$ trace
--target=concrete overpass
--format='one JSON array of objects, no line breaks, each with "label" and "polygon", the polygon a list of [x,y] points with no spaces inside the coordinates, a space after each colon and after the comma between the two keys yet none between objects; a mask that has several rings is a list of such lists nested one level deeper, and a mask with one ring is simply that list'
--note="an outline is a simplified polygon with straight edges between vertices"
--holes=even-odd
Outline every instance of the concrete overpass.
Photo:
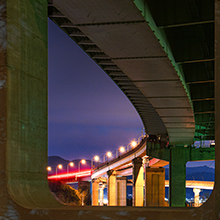
[{"label": "concrete overpass", "polygon": [[[106,71],[127,95],[138,111],[149,134],[158,136],[163,140],[169,139],[170,144],[177,145],[171,149],[171,156],[170,163],[174,174],[171,185],[182,184],[184,180],[176,181],[179,173],[184,173],[184,166],[187,156],[183,145],[189,145],[195,139],[214,139],[215,133],[216,149],[216,183],[213,195],[206,205],[197,210],[173,209],[166,210],[146,209],[126,209],[126,218],[134,219],[141,218],[166,219],[173,218],[202,219],[219,219],[219,157],[219,85],[219,35],[219,1],[210,1],[181,0],[177,3],[173,0],[158,2],[136,0],[110,1],[105,1],[106,5],[102,5],[103,1],[88,1],[81,2],[72,0],[62,1],[55,0],[49,4],[49,16],[80,44]],[[16,218],[29,219],[46,219],[50,218],[65,219],[77,218],[84,219],[101,219],[105,218],[120,219],[125,217],[120,214],[121,209],[87,209],[88,212],[79,212],[86,210],[78,208],[73,211],[61,211],[68,208],[57,203],[51,195],[48,188],[45,168],[47,164],[47,39],[47,1],[13,0],[4,0],[0,3],[1,21],[0,32],[1,36],[0,47],[1,66],[0,79],[0,96],[1,104],[0,115],[1,183],[0,216],[7,219],[11,212]],[[179,160],[182,171],[174,169]],[[108,51],[108,45],[117,50]],[[45,213],[39,209],[52,209]],[[93,14],[98,10],[102,15]],[[123,43],[119,40],[123,36]],[[151,153],[155,152],[152,146]],[[51,211],[58,208],[60,211]],[[163,153],[162,149],[159,154]]]}]

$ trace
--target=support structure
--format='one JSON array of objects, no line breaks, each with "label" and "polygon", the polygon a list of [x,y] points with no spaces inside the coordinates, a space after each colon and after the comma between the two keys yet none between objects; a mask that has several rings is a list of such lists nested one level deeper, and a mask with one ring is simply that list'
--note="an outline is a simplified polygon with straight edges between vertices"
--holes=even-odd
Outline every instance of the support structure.
[{"label": "support structure", "polygon": [[175,146],[177,147],[172,147],[170,150],[170,162],[169,166],[170,178],[169,176],[170,184],[169,196],[170,206],[173,207],[184,207],[185,205],[186,191],[185,191],[186,171],[186,163],[185,148],[182,146]]},{"label": "support structure", "polygon": [[92,182],[92,206],[98,206],[98,200],[99,194],[98,196],[99,185],[99,181],[97,179],[93,179]]},{"label": "support structure", "polygon": [[[210,219],[219,219],[220,191],[220,91],[220,0],[215,0],[215,16],[214,20],[215,30],[215,105],[215,127],[216,159],[215,163],[216,167],[215,186],[213,193],[208,202],[198,209],[189,209],[185,208],[177,209],[171,207],[170,209],[126,209],[126,217],[121,214],[122,209],[118,208],[110,209],[102,208],[104,209],[82,207],[72,208],[59,204],[52,196],[49,190],[47,182],[47,173],[45,169],[47,165],[47,19],[47,11],[48,1],[44,0],[1,0],[0,5],[1,20],[0,31],[0,116],[0,206],[0,219],[45,220],[52,219],[62,220],[77,219],[85,220],[92,219],[100,220],[103,219],[123,219],[127,218],[140,219],[148,218],[151,219],[185,219],[189,220]],[[139,5],[139,10],[135,11],[134,15],[142,12],[143,16],[151,14],[145,8],[146,2],[139,0],[135,0],[136,4]],[[145,25],[135,21],[125,25],[139,25],[143,26]],[[118,33],[121,26],[121,21],[117,25],[116,32]],[[128,10],[118,14],[129,15],[129,7]],[[108,36],[112,37],[114,33],[108,31]],[[91,9],[89,13],[85,13],[85,17],[91,14]],[[92,34],[98,31],[93,30],[91,26]],[[127,48],[120,46],[121,51]],[[113,22],[110,20],[103,23],[106,27],[106,22]],[[130,41],[131,35],[127,35]],[[109,42],[105,38],[106,45]],[[60,18],[65,15],[59,14]],[[103,29],[105,36],[107,32]],[[163,3],[159,5],[163,8]],[[138,36],[133,36],[136,40]],[[120,33],[123,37],[124,32]],[[172,165],[175,172],[174,165]]]},{"label": "support structure", "polygon": [[138,158],[133,159],[132,164],[133,162],[133,201],[132,199],[133,206],[143,206],[144,198],[144,187],[143,189],[144,181],[144,169],[142,165],[142,158],[140,157],[136,157]]},{"label": "support structure", "polygon": [[102,206],[104,205],[104,194],[105,184],[100,184],[99,187],[99,205]]},{"label": "support structure", "polygon": [[165,169],[163,168],[151,168],[147,167],[145,170],[145,205],[148,206],[165,206]]},{"label": "support structure", "polygon": [[108,178],[108,189],[107,187],[108,191],[107,189],[108,197],[108,206],[115,206],[117,205],[116,194],[117,193],[116,188],[116,171],[110,170],[107,172]]},{"label": "support structure", "polygon": [[127,178],[125,177],[117,177],[116,181],[117,183],[117,206],[126,206],[127,204]]},{"label": "support structure", "polygon": [[199,201],[201,189],[195,188],[193,189],[194,195],[194,205],[195,207],[199,207],[200,205]]}]

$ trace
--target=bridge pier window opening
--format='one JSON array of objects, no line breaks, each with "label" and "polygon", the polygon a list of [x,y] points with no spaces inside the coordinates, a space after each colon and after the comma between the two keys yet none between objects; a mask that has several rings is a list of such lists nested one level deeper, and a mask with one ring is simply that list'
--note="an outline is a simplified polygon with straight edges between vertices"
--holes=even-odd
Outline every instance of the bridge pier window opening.
[{"label": "bridge pier window opening", "polygon": [[[109,162],[116,157],[121,157],[126,153],[126,149],[118,146],[128,146],[130,151],[134,147],[144,138],[143,125],[136,111],[124,95],[106,74],[99,68],[95,62],[100,61],[101,55],[92,52],[92,56],[98,56],[97,60],[93,61],[83,51],[73,40],[50,20],[48,20],[49,34],[48,49],[49,57],[49,75],[48,108],[49,146],[48,150],[49,156],[49,165],[53,169],[48,172],[49,177],[63,175],[63,177],[56,179],[59,183],[72,186],[72,182],[77,182],[81,177],[86,179],[87,171],[93,171],[105,161]],[[76,158],[82,158],[85,154],[87,158],[85,165]],[[63,165],[63,169],[55,168],[59,163]],[[79,197],[78,204],[82,200],[82,196],[76,193]],[[49,13],[56,9],[49,6]],[[111,150],[112,155],[103,153]],[[51,19],[57,24],[56,17]],[[96,154],[100,155],[95,157],[91,156]],[[77,186],[73,191],[79,190]],[[74,166],[69,165],[72,162]],[[71,194],[71,188],[68,188]],[[104,188],[105,193],[107,188]]]}]

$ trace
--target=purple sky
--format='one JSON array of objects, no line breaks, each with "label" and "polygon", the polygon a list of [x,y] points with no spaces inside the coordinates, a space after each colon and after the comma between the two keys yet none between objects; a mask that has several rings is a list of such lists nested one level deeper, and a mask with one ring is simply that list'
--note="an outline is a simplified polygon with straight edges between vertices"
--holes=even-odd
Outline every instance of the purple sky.
[{"label": "purple sky", "polygon": [[48,33],[49,33],[49,117],[49,156],[54,155],[58,155],[66,159],[71,159],[84,158],[91,159],[95,154],[104,155],[109,149],[113,152],[121,145],[126,145],[134,138],[138,138],[141,134],[143,126],[139,116],[130,102],[117,86],[97,64],[77,45],[61,30],[49,19]]},{"label": "purple sky", "polygon": [[[60,29],[50,20],[48,22],[48,30],[49,38],[48,42],[49,64],[49,106],[48,119],[49,127],[48,126],[49,145],[48,156],[57,155],[69,160],[83,158],[90,159],[95,155],[103,156],[109,150],[115,154],[116,149],[122,145],[126,146],[132,139],[141,136],[143,125],[135,109],[126,97],[117,86],[97,64],[74,42]],[[214,162],[201,161],[196,164],[199,166],[208,165],[214,168]],[[187,166],[195,166],[195,163],[188,163]]]}]

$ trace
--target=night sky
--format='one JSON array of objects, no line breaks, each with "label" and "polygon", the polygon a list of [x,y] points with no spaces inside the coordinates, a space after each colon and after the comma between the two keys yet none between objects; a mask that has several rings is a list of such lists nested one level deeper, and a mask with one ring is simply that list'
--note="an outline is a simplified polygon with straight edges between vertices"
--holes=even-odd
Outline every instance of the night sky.
[{"label": "night sky", "polygon": [[49,19],[48,30],[49,38],[48,42],[49,64],[49,104],[48,108],[49,138],[49,156],[57,155],[69,160],[81,158],[91,159],[95,154],[103,155],[109,150],[115,153],[116,149],[122,145],[126,145],[134,138],[141,136],[143,125],[135,109],[126,97],[117,86],[97,64],[73,41]]},{"label": "night sky", "polygon": [[[115,152],[121,145],[125,146],[131,142],[134,138],[141,136],[143,125],[141,120],[133,106],[117,86],[97,64],[73,41],[60,29],[50,20],[48,20],[48,48],[49,84],[48,95],[49,99],[48,103],[48,137],[49,141],[48,150],[48,156],[57,155],[69,160],[85,158],[86,159],[91,159],[96,155],[103,156],[109,149],[115,156]],[[187,166],[198,166],[207,165],[214,168],[214,162],[205,162],[191,163]]]}]

